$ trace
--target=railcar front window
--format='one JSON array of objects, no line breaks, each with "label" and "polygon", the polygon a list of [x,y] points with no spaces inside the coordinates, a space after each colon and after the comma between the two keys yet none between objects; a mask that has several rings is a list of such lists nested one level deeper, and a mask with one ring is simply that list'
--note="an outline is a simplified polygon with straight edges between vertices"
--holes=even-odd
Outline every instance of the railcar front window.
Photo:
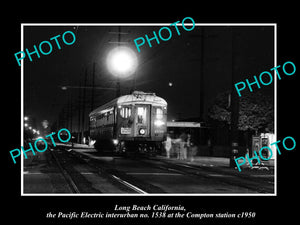
[{"label": "railcar front window", "polygon": [[131,115],[131,108],[127,107],[123,107],[122,109],[121,107],[120,114],[123,118],[129,118]]},{"label": "railcar front window", "polygon": [[138,107],[137,110],[137,117],[138,123],[146,123],[146,108],[142,107]]},{"label": "railcar front window", "polygon": [[163,119],[163,110],[160,108],[156,108],[156,118],[159,119]]}]

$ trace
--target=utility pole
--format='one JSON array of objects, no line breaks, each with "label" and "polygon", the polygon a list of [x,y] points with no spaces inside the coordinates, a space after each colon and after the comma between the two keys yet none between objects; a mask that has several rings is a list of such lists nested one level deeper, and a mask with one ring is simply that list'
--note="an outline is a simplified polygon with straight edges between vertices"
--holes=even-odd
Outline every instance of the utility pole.
[{"label": "utility pole", "polygon": [[68,114],[68,124],[69,122],[70,120],[69,130],[71,134],[71,136],[72,150],[74,147],[73,130],[73,110],[72,95],[72,90],[70,90],[69,95],[69,102],[68,107],[69,105],[68,109],[69,113]]},{"label": "utility pole", "polygon": [[201,28],[201,32],[200,47],[201,47],[200,54],[201,54],[200,57],[200,121],[204,121],[204,78],[203,80],[204,72],[204,36],[205,38],[204,31],[204,27]]},{"label": "utility pole", "polygon": [[[129,34],[125,32],[121,32],[121,26],[118,26],[118,32],[108,32],[112,34],[117,34],[118,36],[118,41],[116,42],[108,42],[113,44],[117,43],[118,46],[120,46],[120,44],[125,44],[128,42],[121,42],[121,34]],[[121,78],[117,77],[116,84],[116,97],[122,96],[121,95],[121,90],[120,79]]]},{"label": "utility pole", "polygon": [[93,66],[92,77],[92,90],[91,105],[91,111],[93,111],[94,107],[94,99],[95,85],[95,62],[93,62]]},{"label": "utility pole", "polygon": [[[116,90],[116,97],[120,97],[121,95],[120,79],[121,78],[117,77]],[[121,28],[122,27],[118,26],[118,47],[120,46],[121,36]]]},{"label": "utility pole", "polygon": [[81,127],[80,129],[81,125],[81,82],[79,78],[79,88],[80,86],[79,90],[78,95],[79,93],[78,98],[78,128],[77,132],[78,130],[77,137],[77,142],[80,143],[80,133]]},{"label": "utility pole", "polygon": [[239,147],[238,142],[238,138],[239,132],[238,132],[239,110],[239,97],[236,92],[234,88],[233,89],[234,85],[238,80],[238,65],[237,61],[238,39],[238,34],[236,30],[239,27],[232,27],[231,30],[232,52],[232,72],[231,79],[232,77],[231,83],[232,81],[231,88],[231,150],[230,163],[229,167],[233,168],[236,166],[235,161],[236,156],[237,158]]},{"label": "utility pole", "polygon": [[70,131],[72,135],[73,127],[73,112],[72,114],[73,110],[72,95],[72,90],[70,93],[70,112],[71,110],[70,119]]},{"label": "utility pole", "polygon": [[[86,88],[83,88],[83,93],[82,108],[82,113],[81,117],[82,115],[81,123],[82,121],[81,134],[81,143],[83,143],[84,132],[85,128],[85,104],[86,98],[85,100],[86,92]],[[86,87],[87,79],[87,69],[85,69],[84,83],[84,87]]]},{"label": "utility pole", "polygon": [[67,126],[70,132],[72,133],[72,96],[71,92],[69,93],[67,93],[68,98],[67,107]]},{"label": "utility pole", "polygon": [[200,42],[199,46],[200,46],[199,56],[197,56],[197,58],[191,60],[195,60],[199,61],[199,68],[200,74],[199,72],[200,81],[200,85],[199,89],[200,93],[200,121],[204,122],[204,106],[205,92],[204,77],[205,55],[206,57],[205,50],[205,44],[206,40],[210,40],[218,37],[218,35],[212,34],[209,33],[207,29],[205,33],[205,26],[201,26],[203,27],[199,27],[200,33],[201,34],[190,34],[189,37],[194,38],[196,38]]}]

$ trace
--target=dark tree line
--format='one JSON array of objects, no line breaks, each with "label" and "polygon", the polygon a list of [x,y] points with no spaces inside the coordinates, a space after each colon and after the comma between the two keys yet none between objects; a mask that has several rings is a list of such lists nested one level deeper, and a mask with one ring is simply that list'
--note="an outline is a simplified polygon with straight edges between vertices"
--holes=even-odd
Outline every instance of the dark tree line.
[{"label": "dark tree line", "polygon": [[[241,131],[271,132],[274,132],[274,101],[273,96],[265,95],[258,91],[254,92],[250,92],[246,93],[241,97],[239,99],[239,114],[238,129]],[[214,102],[210,107],[208,113],[209,118],[217,121],[224,122],[229,125],[231,124],[230,117],[231,114],[230,109],[231,100],[230,91],[219,94],[215,99]]]}]

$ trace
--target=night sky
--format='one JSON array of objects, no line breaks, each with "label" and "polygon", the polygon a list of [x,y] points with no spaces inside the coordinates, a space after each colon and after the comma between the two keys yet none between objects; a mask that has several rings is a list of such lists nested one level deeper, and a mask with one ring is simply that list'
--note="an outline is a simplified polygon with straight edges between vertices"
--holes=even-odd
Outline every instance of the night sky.
[{"label": "night sky", "polygon": [[[153,41],[151,49],[147,43],[141,47],[141,52],[138,52],[133,41],[137,37],[153,36],[153,31],[157,32],[164,25],[150,26],[121,26],[121,42],[132,49],[136,53],[138,60],[138,67],[134,75],[126,79],[120,79],[121,89],[121,94],[128,94],[134,83],[136,84],[135,89],[147,92],[153,92],[168,101],[168,120],[177,119],[194,118],[200,116],[200,74],[203,73],[204,113],[205,117],[208,108],[218,93],[231,89],[232,60],[234,56],[237,75],[241,81],[259,74],[264,71],[274,67],[274,26],[251,26],[241,27],[219,26],[197,26],[191,31],[186,31],[180,26],[178,27],[182,35],[178,36],[174,27],[171,40],[165,42],[160,40],[160,45]],[[117,46],[118,35],[118,26],[107,25],[103,26],[24,26],[24,47],[32,52],[34,44],[38,46],[40,42],[47,40],[57,35],[69,30],[76,34],[76,42],[72,45],[65,45],[60,38],[61,50],[57,49],[55,42],[51,41],[53,48],[52,54],[42,55],[38,59],[36,55],[32,55],[33,61],[24,60],[24,114],[36,118],[38,124],[45,119],[53,123],[57,120],[60,112],[72,101],[73,113],[73,126],[76,132],[79,100],[79,91],[83,89],[73,88],[62,91],[61,86],[70,86],[77,87],[84,84],[84,75],[87,70],[87,81],[86,86],[91,87],[92,83],[92,73],[93,63],[95,63],[95,84],[97,88],[104,87],[115,88],[117,79],[109,73],[106,66],[106,57],[110,49]],[[114,90],[107,90],[95,89],[95,108],[115,98],[116,94]],[[85,114],[86,122],[91,108],[91,89],[86,89],[85,108]],[[262,91],[266,94],[273,94],[274,85],[271,85],[256,91]],[[230,29],[234,29],[235,39],[234,46],[232,46],[232,33]],[[169,87],[169,81],[174,85]]]}]

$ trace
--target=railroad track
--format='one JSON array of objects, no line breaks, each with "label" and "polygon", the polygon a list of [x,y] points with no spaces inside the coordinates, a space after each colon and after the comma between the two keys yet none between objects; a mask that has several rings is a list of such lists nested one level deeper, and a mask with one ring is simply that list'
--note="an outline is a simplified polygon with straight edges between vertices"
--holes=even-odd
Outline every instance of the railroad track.
[{"label": "railroad track", "polygon": [[[213,179],[217,180],[222,183],[236,186],[249,189],[259,193],[273,193],[274,191],[273,187],[271,187],[269,178],[267,180],[263,177],[255,177],[255,181],[249,176],[241,174],[237,175],[224,171],[217,170],[213,168],[209,167],[194,165],[189,165],[182,163],[174,163],[156,159],[151,158],[149,159],[141,159],[145,163],[151,163],[153,166],[153,161],[155,161],[157,168],[175,171],[183,174],[189,176],[200,177],[204,177],[208,179]],[[258,181],[264,185],[264,187],[258,185]]]},{"label": "railroad track", "polygon": [[[142,194],[147,194],[147,192],[140,188],[121,178],[119,174],[106,171],[105,169],[101,167],[91,160],[76,154],[66,149],[61,149],[57,148],[50,151],[51,155],[66,181],[72,192],[77,194],[82,193],[93,193],[91,194],[104,193],[98,189],[93,188],[93,183],[85,180],[83,174],[91,174],[99,176],[99,179],[105,180],[111,184],[108,185],[116,186],[116,188],[120,189],[121,193]],[[75,170],[74,168],[76,164],[79,164],[86,167],[90,169],[89,171],[82,173]]]},{"label": "railroad track", "polygon": [[99,171],[99,173],[112,183],[112,184],[120,186],[121,188],[124,187],[124,189],[123,189],[125,193],[134,194],[147,194],[152,192],[156,192],[163,193],[165,192],[161,189],[157,187],[146,182],[144,182],[129,175],[123,172],[112,167],[113,163],[99,163],[99,160],[92,158],[86,154],[75,152],[77,151],[70,151],[67,153],[77,158],[77,160],[84,162],[91,167],[94,168]]},{"label": "railroad track", "polygon": [[[73,151],[69,149],[60,149],[51,154],[60,154],[60,157],[56,157],[56,161],[61,164],[60,161],[65,159],[67,160],[71,160],[71,164],[76,162],[84,164],[92,168],[94,172],[96,172],[113,185],[118,186],[125,193],[136,194],[159,193],[165,193],[166,191],[152,184],[147,180],[135,175],[140,173],[131,173],[118,167],[118,163],[114,162],[115,158],[113,156],[111,161],[100,161],[95,157],[91,157],[91,153],[86,153],[77,151]],[[247,176],[235,176],[234,174],[212,168],[180,163],[168,162],[168,161],[150,158],[141,158],[137,157],[132,162],[146,167],[160,170],[163,174],[172,173],[181,174],[186,176],[204,179],[213,180],[221,184],[234,186],[248,189],[252,193],[273,193],[274,191],[270,184],[266,185],[267,181],[260,178],[253,180],[249,180]],[[67,175],[65,177],[74,193],[80,193],[81,188],[77,186],[82,182],[80,181],[77,182],[77,178],[73,179],[72,172],[70,176],[70,168],[66,170],[64,165],[61,165],[62,171],[65,170]],[[99,191],[92,190],[86,191],[84,192],[93,193],[99,193]],[[97,156],[96,152],[94,156]],[[132,160],[131,158],[126,160]],[[79,192],[77,192],[75,186]]]},{"label": "railroad track", "polygon": [[55,162],[62,174],[65,179],[65,180],[72,192],[73,193],[80,193],[79,189],[75,183],[73,179],[68,172],[62,165],[55,153],[54,153],[52,149],[50,149],[50,153]]}]

